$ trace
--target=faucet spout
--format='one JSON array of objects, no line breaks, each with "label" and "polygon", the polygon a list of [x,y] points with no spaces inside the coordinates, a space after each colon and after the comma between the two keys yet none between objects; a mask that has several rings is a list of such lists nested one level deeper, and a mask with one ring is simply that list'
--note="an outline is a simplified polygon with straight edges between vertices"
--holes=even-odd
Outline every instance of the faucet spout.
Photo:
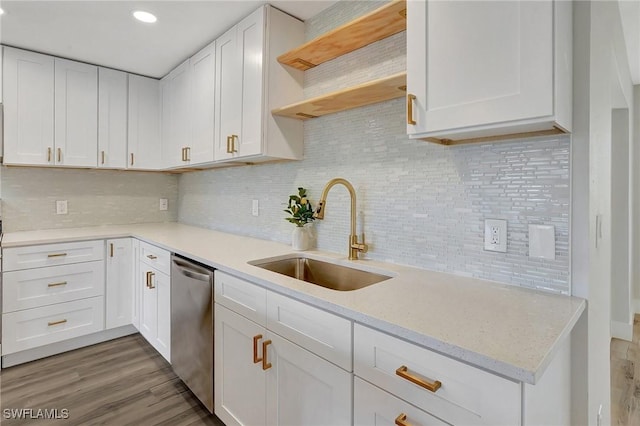
[{"label": "faucet spout", "polygon": [[326,184],[322,192],[314,217],[321,220],[324,219],[324,213],[326,209],[326,199],[331,188],[336,185],[340,184],[346,187],[350,195],[350,225],[349,248],[349,260],[358,260],[358,252],[367,253],[368,247],[364,242],[364,233],[362,236],[362,243],[358,242],[358,237],[356,234],[356,193],[351,183],[342,178],[334,178]]}]

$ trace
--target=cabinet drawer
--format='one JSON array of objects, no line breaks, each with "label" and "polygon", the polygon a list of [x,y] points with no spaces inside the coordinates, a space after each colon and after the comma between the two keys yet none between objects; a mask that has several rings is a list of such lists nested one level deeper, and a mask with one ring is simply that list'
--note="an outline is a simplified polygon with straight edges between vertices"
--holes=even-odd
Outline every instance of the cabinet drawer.
[{"label": "cabinet drawer", "polygon": [[3,286],[2,290],[3,302],[2,311],[5,313],[91,297],[99,296],[104,294],[104,261],[96,261],[77,264],[65,265],[26,270],[14,271],[3,273]]},{"label": "cabinet drawer", "polygon": [[[381,388],[451,424],[480,425],[518,425],[521,420],[521,388],[519,384],[454,360],[426,349],[356,323],[354,327],[354,373]],[[441,387],[433,392],[399,375],[398,373],[412,377],[423,383],[441,382]],[[400,371],[405,366],[406,372]]]},{"label": "cabinet drawer", "polygon": [[215,271],[214,280],[214,298],[215,302],[249,319],[262,326],[266,326],[266,296],[267,290],[259,286],[238,278],[219,271]]},{"label": "cabinet drawer", "polygon": [[167,275],[170,275],[170,252],[142,241],[140,241],[140,260],[144,263]]},{"label": "cabinet drawer", "polygon": [[447,426],[449,425],[408,403],[356,377],[354,380],[354,425],[359,426],[386,425],[401,424],[415,426]]},{"label": "cabinet drawer", "polygon": [[104,241],[98,240],[96,241],[89,241],[66,243],[9,248],[3,249],[3,272],[9,271],[43,267],[92,261],[103,260],[104,256]]},{"label": "cabinet drawer", "polygon": [[4,314],[2,324],[2,345],[3,355],[17,352],[97,332],[104,329],[104,301],[103,296],[95,297]]},{"label": "cabinet drawer", "polygon": [[351,347],[352,333],[352,326],[351,321],[306,304],[269,291],[267,295],[267,328],[348,371],[352,371],[352,351]]}]

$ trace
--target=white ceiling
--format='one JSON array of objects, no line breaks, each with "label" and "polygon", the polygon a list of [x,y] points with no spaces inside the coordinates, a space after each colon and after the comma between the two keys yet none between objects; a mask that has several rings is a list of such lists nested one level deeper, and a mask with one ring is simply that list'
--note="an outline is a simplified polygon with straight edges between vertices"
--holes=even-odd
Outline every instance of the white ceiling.
[{"label": "white ceiling", "polygon": [[[266,1],[262,0],[218,0],[198,1],[186,0],[176,1],[154,0],[130,1],[111,0],[93,1],[82,0],[58,1],[2,0],[0,5],[5,12],[0,18],[0,42],[4,44],[153,77],[161,77],[221,34]],[[336,2],[336,0],[276,0],[268,3],[305,21]],[[133,10],[145,10],[153,13],[159,18],[155,24],[144,24],[137,21],[130,15]]]}]

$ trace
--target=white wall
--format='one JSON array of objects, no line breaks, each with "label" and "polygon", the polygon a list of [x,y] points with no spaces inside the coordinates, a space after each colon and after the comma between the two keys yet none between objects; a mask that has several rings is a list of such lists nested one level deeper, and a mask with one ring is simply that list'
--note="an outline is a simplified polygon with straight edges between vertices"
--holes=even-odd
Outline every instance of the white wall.
[{"label": "white wall", "polygon": [[634,85],[634,105],[632,117],[633,139],[631,150],[632,165],[631,170],[632,185],[631,189],[632,195],[632,239],[631,254],[633,293],[635,301],[634,312],[640,314],[640,85]]},{"label": "white wall", "polygon": [[[572,255],[573,294],[588,298],[587,333],[581,336],[577,332],[572,349],[575,363],[574,375],[575,403],[584,405],[576,408],[573,423],[594,425],[598,423],[597,414],[601,403],[603,408],[602,425],[610,425],[610,359],[611,283],[611,223],[612,219],[611,192],[611,156],[612,108],[633,108],[632,88],[617,2],[613,1],[575,2],[574,27],[574,131],[572,141],[573,156]],[[587,374],[587,389],[585,393],[578,388],[585,373]],[[602,238],[596,238],[597,225],[600,221]],[[625,105],[621,105],[616,93],[620,93]],[[575,371],[586,364],[586,371]],[[585,346],[587,350],[586,361],[583,354]]]}]

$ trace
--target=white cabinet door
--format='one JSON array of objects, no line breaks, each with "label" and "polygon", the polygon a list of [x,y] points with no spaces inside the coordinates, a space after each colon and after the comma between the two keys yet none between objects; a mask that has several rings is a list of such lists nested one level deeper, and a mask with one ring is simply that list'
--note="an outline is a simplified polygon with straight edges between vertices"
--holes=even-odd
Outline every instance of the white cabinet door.
[{"label": "white cabinet door", "polygon": [[240,315],[216,303],[214,307],[215,328],[214,337],[214,405],[215,414],[228,426],[235,425],[264,425],[266,408],[266,371],[262,371],[262,363],[255,359],[260,359],[262,352],[262,343],[266,336],[266,330],[260,326]]},{"label": "white cabinet door", "polygon": [[130,238],[117,239],[107,240],[106,275],[106,286],[105,290],[106,298],[106,320],[105,325],[106,329],[127,325],[132,323],[132,315],[134,304],[134,285],[132,243]]},{"label": "white cabinet door", "polygon": [[145,169],[156,170],[162,168],[162,154],[160,132],[160,93],[159,80],[135,75],[129,75],[128,132],[128,151],[127,168],[132,169]]},{"label": "white cabinet door", "polygon": [[232,158],[233,154],[231,144],[233,138],[240,138],[242,107],[242,80],[239,48],[237,42],[237,24],[216,40],[216,70],[215,75],[216,81],[215,90],[216,96],[215,109],[217,125],[215,131],[215,160],[222,160]]},{"label": "white cabinet door", "polygon": [[3,79],[4,119],[4,164],[41,165],[53,164],[54,134],[54,57],[7,47],[4,47]]},{"label": "white cabinet door", "polygon": [[155,347],[169,363],[171,360],[170,356],[171,342],[171,298],[170,277],[164,273],[156,272],[151,278],[151,285],[157,292],[157,334]]},{"label": "white cabinet door", "polygon": [[141,330],[141,305],[142,293],[145,286],[139,282],[141,262],[139,262],[140,244],[139,240],[131,238],[132,252],[131,260],[133,266],[132,269],[133,295],[132,320],[132,323],[136,329]]},{"label": "white cabinet door", "polygon": [[[408,2],[407,7],[407,83],[409,96],[415,95],[414,101],[408,100],[413,106],[413,117],[408,117],[407,132],[418,137],[449,135],[454,139],[549,129],[553,129],[554,99],[554,1],[547,0],[503,2],[481,1],[462,1]],[[495,131],[495,127],[508,129]],[[416,124],[408,123],[411,118]]]},{"label": "white cabinet door", "polygon": [[352,375],[338,367],[279,336],[269,331],[267,338],[272,341],[263,355],[272,366],[267,370],[267,405],[266,425],[350,425],[352,421]]},{"label": "white cabinet door", "polygon": [[233,150],[238,152],[233,154],[238,157],[242,157],[260,154],[262,150],[263,132],[263,72],[265,36],[265,7],[261,7],[240,22],[237,26],[237,48],[241,56],[240,69],[242,80],[242,91],[241,128],[237,138],[233,139]]},{"label": "white cabinet door", "polygon": [[126,168],[127,160],[127,89],[128,77],[126,73],[120,71],[99,67],[98,72],[98,155],[97,163],[99,168]]},{"label": "white cabinet door", "polygon": [[55,152],[55,165],[97,167],[97,138],[98,79],[96,66],[86,64],[63,59],[55,58]]},{"label": "white cabinet door", "polygon": [[188,59],[168,74],[162,81],[162,125],[163,131],[162,138],[164,167],[176,167],[187,163],[184,149],[190,144],[191,86],[191,69]]},{"label": "white cabinet door", "polygon": [[153,345],[156,339],[158,330],[158,294],[157,289],[151,287],[150,283],[151,279],[151,274],[154,273],[154,269],[140,263],[140,266],[137,285],[142,288],[140,310],[140,326],[139,331],[148,342]]},{"label": "white cabinet door", "polygon": [[187,164],[197,164],[210,162],[214,160],[214,136],[215,122],[214,118],[215,108],[215,41],[203,49],[191,58],[189,62],[192,76],[191,109],[191,139],[185,156]]}]

